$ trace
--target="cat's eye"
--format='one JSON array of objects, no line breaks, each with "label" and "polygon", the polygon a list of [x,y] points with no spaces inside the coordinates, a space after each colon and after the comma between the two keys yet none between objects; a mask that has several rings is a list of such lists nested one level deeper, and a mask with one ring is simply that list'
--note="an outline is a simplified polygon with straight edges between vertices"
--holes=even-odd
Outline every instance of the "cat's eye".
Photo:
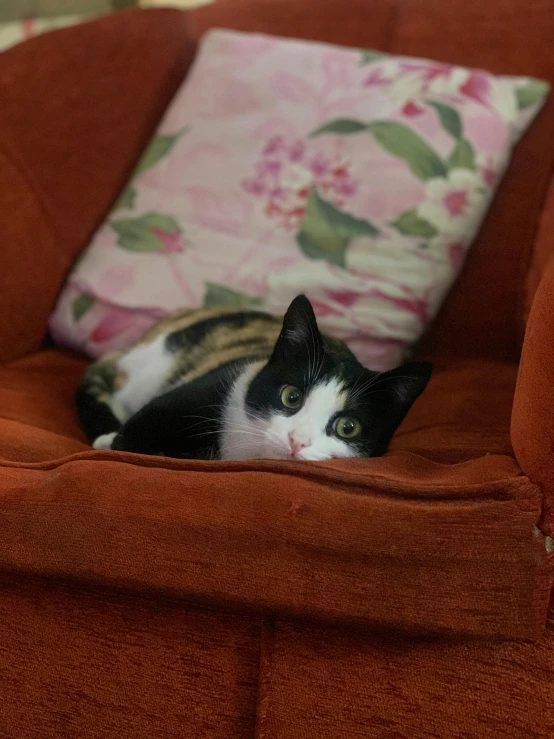
[{"label": "cat's eye", "polygon": [[349,417],[339,417],[334,424],[334,430],[337,436],[344,439],[352,439],[358,436],[361,432],[361,425],[356,419]]},{"label": "cat's eye", "polygon": [[282,389],[280,398],[282,403],[286,408],[291,409],[297,409],[301,406],[303,398],[302,392],[296,387],[292,385],[287,385]]}]

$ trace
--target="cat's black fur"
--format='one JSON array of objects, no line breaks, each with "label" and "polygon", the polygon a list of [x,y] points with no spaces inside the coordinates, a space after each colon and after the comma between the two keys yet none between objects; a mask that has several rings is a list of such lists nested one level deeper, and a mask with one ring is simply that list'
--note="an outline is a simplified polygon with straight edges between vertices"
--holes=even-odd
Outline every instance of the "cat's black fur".
[{"label": "cat's black fur", "polygon": [[220,450],[221,406],[230,385],[230,378],[236,375],[244,365],[243,359],[221,366],[204,376],[184,385],[179,386],[155,399],[134,415],[122,428],[112,443],[112,449],[137,453],[189,459],[218,459]]}]

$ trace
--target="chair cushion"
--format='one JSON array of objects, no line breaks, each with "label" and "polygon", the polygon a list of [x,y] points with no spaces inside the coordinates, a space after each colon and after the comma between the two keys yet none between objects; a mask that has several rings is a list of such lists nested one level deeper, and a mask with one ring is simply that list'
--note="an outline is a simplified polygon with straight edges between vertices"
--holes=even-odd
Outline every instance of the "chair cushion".
[{"label": "chair cushion", "polygon": [[[387,455],[374,459],[302,463],[264,460],[237,463],[189,461],[90,450],[79,430],[73,406],[73,393],[86,363],[81,358],[51,350],[0,367],[0,569],[149,591],[163,591],[203,602],[342,623],[389,625],[415,631],[439,631],[524,637],[535,637],[544,625],[549,579],[545,543],[535,528],[541,505],[540,491],[521,473],[507,446],[507,418],[514,378],[513,368],[470,365],[439,372]],[[499,377],[497,395],[489,397],[490,423],[486,424],[479,393]],[[448,442],[444,459],[435,440],[446,431]],[[480,449],[478,427],[484,427]]]},{"label": "chair cushion", "polygon": [[[196,38],[215,27],[293,36],[346,45],[384,50],[391,53],[438,59],[451,63],[484,68],[499,74],[524,74],[554,81],[554,57],[551,52],[554,17],[552,0],[504,0],[500,14],[498,3],[469,0],[462,2],[439,2],[432,0],[399,3],[388,0],[350,0],[345,14],[343,0],[306,0],[294,3],[287,0],[219,0],[191,12],[191,30]],[[526,288],[523,280],[534,246],[537,225],[551,177],[554,160],[554,96],[551,96],[532,128],[519,144],[474,246],[470,251],[463,270],[424,341],[426,352],[434,357],[483,357],[518,361],[521,336],[518,323]]]},{"label": "chair cushion", "polygon": [[457,275],[510,160],[513,147],[526,130],[548,94],[548,83],[527,77],[499,76],[480,70],[440,62],[265,35],[232,32],[219,29],[205,35],[193,66],[119,199],[68,278],[49,325],[56,341],[95,357],[130,346],[160,315],[180,308],[219,304],[261,307],[281,316],[299,291],[310,297],[321,328],[346,342],[364,366],[381,371],[397,367],[439,309]]}]

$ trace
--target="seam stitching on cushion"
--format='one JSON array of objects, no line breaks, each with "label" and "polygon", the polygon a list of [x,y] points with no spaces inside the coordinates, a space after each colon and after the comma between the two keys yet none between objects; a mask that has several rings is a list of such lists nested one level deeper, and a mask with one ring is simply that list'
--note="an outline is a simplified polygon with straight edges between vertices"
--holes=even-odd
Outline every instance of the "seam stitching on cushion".
[{"label": "seam stitching on cushion", "polygon": [[[388,477],[376,474],[365,476],[354,473],[344,472],[335,475],[331,474],[328,478],[317,475],[297,475],[282,469],[260,470],[245,470],[239,468],[235,470],[224,469],[218,470],[190,470],[191,472],[207,474],[228,474],[248,472],[254,472],[263,473],[268,472],[289,477],[297,477],[308,480],[316,478],[321,482],[330,486],[341,482],[340,478],[344,476],[354,478],[350,481],[354,487],[365,487],[371,480],[383,481],[419,491],[441,489],[459,489],[468,490],[477,489],[485,484],[501,488],[514,481],[527,480],[534,485],[531,480],[520,471],[512,476],[498,479],[462,485],[441,483],[424,485],[402,481],[395,481]],[[80,452],[57,461],[51,467],[49,462],[23,463],[0,460],[0,469],[22,469],[27,471],[52,472],[68,464],[82,461],[89,462],[100,461],[148,469],[187,472],[174,467],[160,467],[156,465],[140,464],[115,458],[102,453]],[[380,495],[384,497],[399,497],[393,492],[380,491]],[[318,466],[314,466],[315,471],[328,470]],[[505,455],[489,455],[496,457],[500,456],[515,461]],[[80,455],[87,455],[84,459]]]}]

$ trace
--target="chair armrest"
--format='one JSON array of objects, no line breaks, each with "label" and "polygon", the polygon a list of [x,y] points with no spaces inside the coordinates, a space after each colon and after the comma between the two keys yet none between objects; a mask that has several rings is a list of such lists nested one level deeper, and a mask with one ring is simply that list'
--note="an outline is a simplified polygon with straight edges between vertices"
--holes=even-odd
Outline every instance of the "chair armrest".
[{"label": "chair armrest", "polygon": [[511,431],[512,444],[518,461],[524,473],[542,489],[544,504],[541,524],[543,532],[551,536],[554,534],[554,259],[549,263],[534,299],[527,325],[512,412]]},{"label": "chair armrest", "polygon": [[0,245],[0,314],[5,317],[0,327],[0,362],[40,348],[46,332],[47,320],[69,268],[118,195],[187,70],[195,45],[187,36],[187,14],[175,10],[127,11],[40,36],[0,54]]},{"label": "chair armrest", "polygon": [[537,233],[534,243],[526,277],[523,286],[524,293],[521,301],[520,318],[520,336],[523,341],[526,325],[535,295],[552,256],[554,255],[554,178],[552,178],[543,206]]}]

